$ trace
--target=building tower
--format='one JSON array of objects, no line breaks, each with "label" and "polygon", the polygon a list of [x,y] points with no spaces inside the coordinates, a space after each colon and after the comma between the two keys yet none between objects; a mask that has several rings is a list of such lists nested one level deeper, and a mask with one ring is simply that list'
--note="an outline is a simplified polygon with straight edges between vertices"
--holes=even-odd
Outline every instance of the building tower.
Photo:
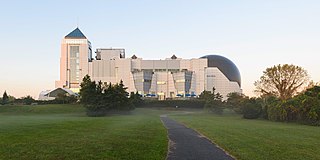
[{"label": "building tower", "polygon": [[86,37],[80,30],[81,29],[77,28],[71,32],[62,39],[61,46],[60,69],[60,80],[56,82],[55,87],[57,88],[61,87],[62,88],[67,88],[75,92],[79,92],[81,82],[83,77],[89,73],[89,63],[92,59],[92,50],[90,41]]}]

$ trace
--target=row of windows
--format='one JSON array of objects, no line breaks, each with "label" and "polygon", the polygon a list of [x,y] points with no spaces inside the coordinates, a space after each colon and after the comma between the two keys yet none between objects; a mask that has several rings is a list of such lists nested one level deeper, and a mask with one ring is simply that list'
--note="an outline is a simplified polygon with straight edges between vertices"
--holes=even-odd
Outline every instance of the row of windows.
[{"label": "row of windows", "polygon": [[180,80],[176,80],[173,82],[178,83],[191,82],[191,79],[178,79]]},{"label": "row of windows", "polygon": [[70,46],[70,81],[73,82],[79,82],[80,78],[79,80],[80,75],[79,70],[80,69],[79,62],[79,46]]},{"label": "row of windows", "polygon": [[151,79],[136,79],[133,81],[138,82],[151,82]]},{"label": "row of windows", "polygon": [[[157,72],[168,72],[166,71],[171,72],[178,72],[181,70],[179,69],[153,69],[155,70],[151,69],[143,69],[141,70],[137,69],[133,69],[133,71],[137,72],[141,71],[148,72],[154,72],[152,71]],[[183,69],[180,71],[187,71],[187,69]]]},{"label": "row of windows", "polygon": [[166,82],[164,81],[157,81],[157,84],[160,85],[166,84]]},{"label": "row of windows", "polygon": [[[182,79],[178,80],[174,80],[175,83],[180,83],[191,82],[191,79]],[[149,83],[153,80],[149,79],[137,79],[133,81],[138,82],[149,82]],[[166,82],[164,81],[157,81],[157,84],[163,85],[161,84],[166,84]]]}]

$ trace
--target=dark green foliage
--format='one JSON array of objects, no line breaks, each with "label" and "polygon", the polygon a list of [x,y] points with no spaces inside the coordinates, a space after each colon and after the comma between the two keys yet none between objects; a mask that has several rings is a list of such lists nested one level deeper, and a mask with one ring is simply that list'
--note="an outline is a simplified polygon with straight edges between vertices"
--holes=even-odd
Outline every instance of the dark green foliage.
[{"label": "dark green foliage", "polygon": [[3,105],[8,104],[9,100],[9,96],[7,95],[6,90],[3,94],[2,100],[1,104]]},{"label": "dark green foliage", "polygon": [[261,103],[261,99],[253,98],[252,98],[245,100],[243,103],[243,118],[248,119],[256,119],[260,117],[262,108]]},{"label": "dark green foliage", "polygon": [[132,92],[131,91],[130,96],[129,98],[132,104],[137,107],[137,106],[141,106],[143,103],[143,101],[140,94],[137,92],[136,93]]},{"label": "dark green foliage", "polygon": [[271,94],[266,94],[259,98],[249,98],[242,95],[238,95],[234,93],[228,95],[227,106],[231,108],[238,113],[242,113],[244,118],[252,119],[261,117],[272,121],[291,122],[298,122],[311,125],[320,125],[320,86],[315,86],[310,88],[294,97],[283,100]]},{"label": "dark green foliage", "polygon": [[204,108],[206,111],[218,114],[222,114],[225,107],[224,108],[224,103],[222,101],[223,96],[219,93],[215,93],[215,89],[214,86],[212,92],[210,91],[204,91],[199,95],[199,99],[205,101]]},{"label": "dark green foliage", "polygon": [[299,122],[312,125],[320,125],[320,86],[315,86],[312,88],[308,89],[304,92],[294,97],[287,100],[274,100],[270,102],[267,102],[267,116],[269,120],[275,121],[298,122]]},{"label": "dark green foliage", "polygon": [[243,109],[244,101],[245,101],[250,98],[247,97],[243,94],[235,92],[231,93],[230,93],[226,96],[228,97],[226,105],[227,107],[233,110],[237,113],[241,114],[243,113]]},{"label": "dark green foliage", "polygon": [[261,117],[265,119],[270,119],[268,118],[269,114],[268,109],[269,111],[270,106],[275,105],[277,105],[280,101],[280,99],[272,95],[264,95],[260,97],[261,101],[261,108],[262,106],[261,113]]},{"label": "dark green foliage", "polygon": [[80,102],[86,107],[88,116],[103,116],[107,114],[107,113],[114,112],[124,111],[126,112],[134,109],[134,106],[128,97],[128,92],[126,92],[126,88],[121,80],[119,84],[116,84],[112,85],[111,83],[105,86],[104,86],[100,80],[97,84],[95,81],[91,81],[90,77],[88,75],[83,78],[83,82],[81,83],[80,96]]},{"label": "dark green foliage", "polygon": [[223,102],[220,100],[213,100],[215,99],[211,100],[210,99],[206,101],[204,107],[205,110],[209,112],[211,112],[217,114],[222,114],[223,112],[224,107],[225,109]]},{"label": "dark green foliage", "polygon": [[30,105],[35,102],[35,99],[34,99],[29,95],[25,97],[22,97],[23,103],[27,105]]},{"label": "dark green foliage", "polygon": [[207,91],[205,90],[199,95],[199,99],[206,101],[208,100],[215,99],[215,97],[214,93],[210,92],[212,91]]},{"label": "dark green foliage", "polygon": [[155,100],[149,100],[145,99],[140,107],[151,108],[166,108],[164,107],[175,108],[177,105],[179,109],[180,108],[196,108],[203,109],[204,107],[205,101],[199,99],[183,100],[167,100],[163,101]]},{"label": "dark green foliage", "polygon": [[262,115],[263,111],[263,100],[260,98],[250,98],[244,95],[245,94],[235,93],[230,93],[229,95],[228,93],[227,107],[232,109],[237,113],[243,114],[243,118],[250,119],[256,119],[260,117]]},{"label": "dark green foliage", "polygon": [[78,98],[76,96],[72,95],[62,94],[58,94],[55,100],[55,102],[56,100],[58,104],[73,104],[77,102]]},{"label": "dark green foliage", "polygon": [[96,98],[97,94],[95,81],[91,81],[90,76],[86,75],[83,79],[83,81],[80,86],[81,86],[80,93],[81,103],[88,107],[96,103]]}]

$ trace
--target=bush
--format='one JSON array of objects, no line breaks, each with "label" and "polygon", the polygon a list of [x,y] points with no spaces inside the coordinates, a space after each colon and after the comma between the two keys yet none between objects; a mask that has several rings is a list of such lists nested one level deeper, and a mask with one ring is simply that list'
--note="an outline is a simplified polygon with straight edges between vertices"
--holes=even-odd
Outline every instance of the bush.
[{"label": "bush", "polygon": [[138,107],[159,108],[158,107],[162,108],[163,107],[170,107],[175,108],[177,105],[180,108],[196,108],[203,109],[204,107],[205,101],[196,99],[184,100],[168,100],[162,101],[149,99],[145,99],[141,105],[137,106]]},{"label": "bush", "polygon": [[223,112],[224,107],[222,102],[220,101],[213,100],[209,100],[208,102],[207,100],[204,106],[204,109],[209,112],[217,114],[222,114]]},{"label": "bush", "polygon": [[315,87],[308,89],[304,92],[290,99],[281,101],[277,100],[269,102],[269,104],[267,101],[267,111],[268,119],[274,121],[275,121],[298,122],[311,125],[320,125],[320,88],[319,86],[315,86]]},{"label": "bush", "polygon": [[137,107],[137,106],[141,106],[143,103],[143,101],[141,97],[142,97],[138,92],[134,93],[135,92],[131,92],[130,95],[130,97],[129,98],[132,104]]},{"label": "bush", "polygon": [[250,98],[248,97],[243,94],[235,92],[231,93],[230,92],[227,96],[228,98],[226,104],[227,107],[231,109],[235,112],[239,114],[243,114],[243,108],[244,102],[248,100]]},{"label": "bush", "polygon": [[262,108],[261,105],[261,104],[258,99],[252,98],[248,100],[244,103],[243,108],[243,118],[248,119],[256,119],[260,117]]}]

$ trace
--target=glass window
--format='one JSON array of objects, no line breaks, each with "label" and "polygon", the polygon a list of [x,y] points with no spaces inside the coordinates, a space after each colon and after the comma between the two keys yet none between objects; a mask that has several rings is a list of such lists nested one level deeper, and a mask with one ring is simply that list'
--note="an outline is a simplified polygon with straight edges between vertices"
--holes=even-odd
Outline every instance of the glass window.
[{"label": "glass window", "polygon": [[73,83],[79,83],[79,72],[80,68],[79,63],[79,46],[70,46],[70,82]]}]

